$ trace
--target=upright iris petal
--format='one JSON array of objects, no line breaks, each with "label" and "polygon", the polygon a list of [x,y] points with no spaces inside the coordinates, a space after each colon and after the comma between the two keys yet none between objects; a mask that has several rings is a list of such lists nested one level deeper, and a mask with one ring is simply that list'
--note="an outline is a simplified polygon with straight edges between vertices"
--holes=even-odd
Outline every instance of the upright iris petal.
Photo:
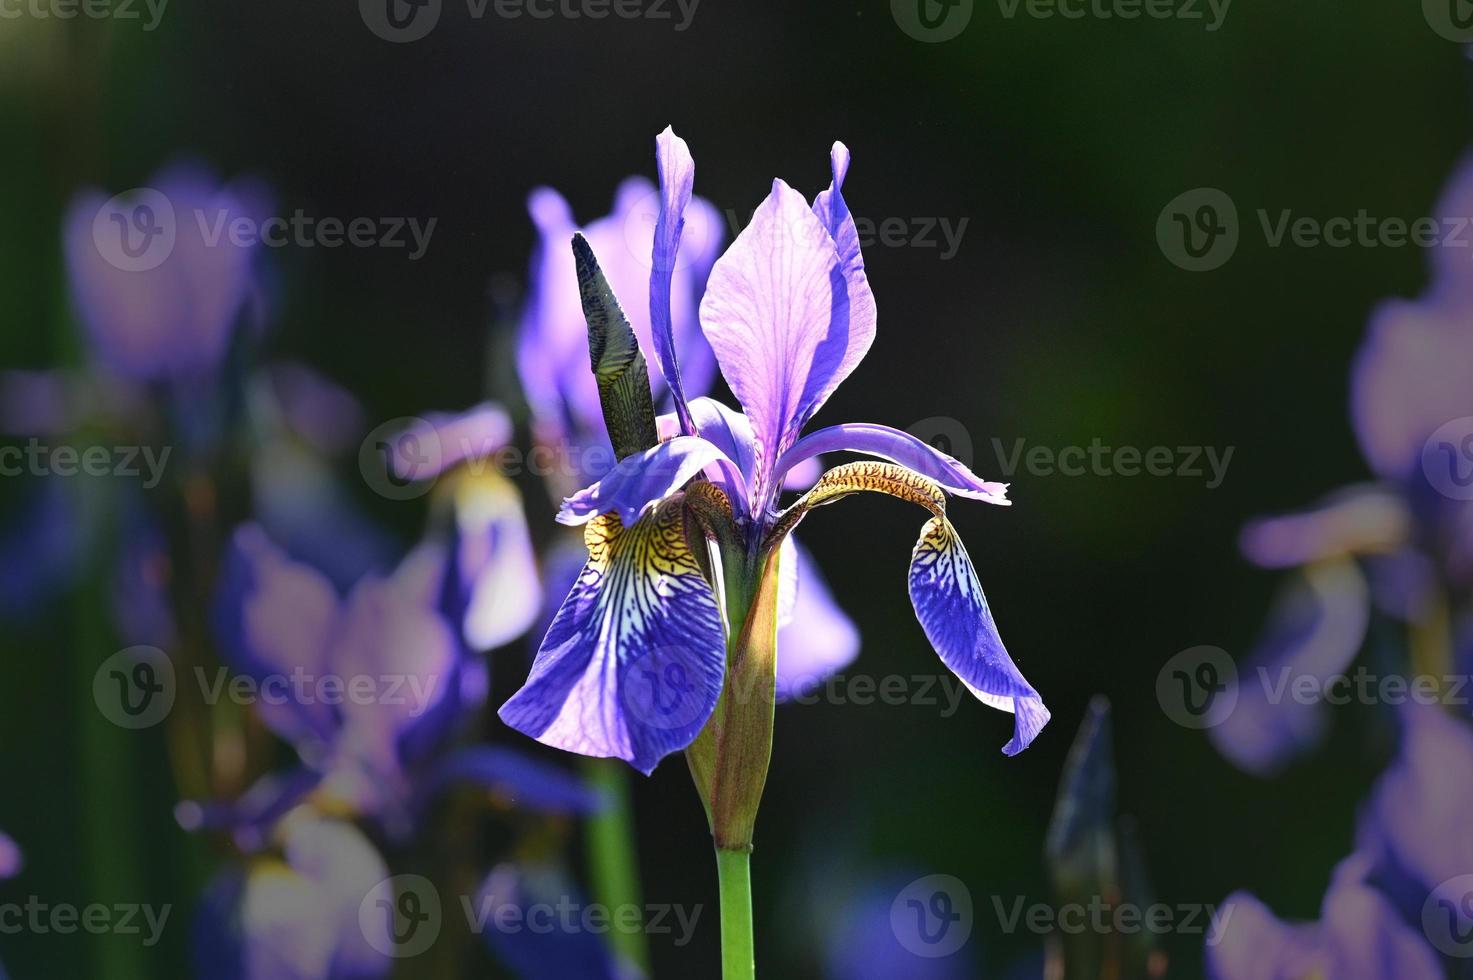
[{"label": "upright iris petal", "polygon": [[674,331],[671,313],[671,285],[685,221],[684,214],[691,200],[694,182],[694,163],[686,144],[668,127],[657,139],[657,158],[660,186],[660,210],[654,234],[649,292],[652,340],[658,364],[674,398],[675,409],[686,434],[696,434],[683,388],[675,347]]},{"label": "upright iris petal", "polygon": [[613,514],[591,522],[585,535],[590,554],[585,569],[546,635],[525,685],[498,712],[507,724],[549,745],[585,755],[622,758],[648,774],[664,756],[689,745],[714,709],[721,687],[725,663],[725,634],[715,597],[686,541],[680,507],[672,501],[626,529]]},{"label": "upright iris petal", "polygon": [[779,179],[748,225],[714,267],[701,308],[701,321],[725,378],[745,410],[756,437],[757,466],[751,482],[754,500],[762,502],[771,486],[771,474],[781,454],[794,443],[804,425],[861,360],[874,338],[875,320],[873,297],[861,270],[847,270],[831,234],[800,194]]}]

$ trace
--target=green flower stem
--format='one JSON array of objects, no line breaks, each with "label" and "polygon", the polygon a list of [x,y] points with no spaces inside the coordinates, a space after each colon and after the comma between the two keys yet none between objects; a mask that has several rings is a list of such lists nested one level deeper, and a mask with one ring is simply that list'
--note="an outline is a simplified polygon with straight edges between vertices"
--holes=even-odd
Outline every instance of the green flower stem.
[{"label": "green flower stem", "polygon": [[750,852],[746,850],[730,850],[718,848],[716,852],[719,883],[723,980],[752,980],[755,976],[754,936],[750,879]]},{"label": "green flower stem", "polygon": [[[585,777],[606,801],[604,809],[588,818],[585,824],[586,840],[590,860],[593,891],[597,900],[613,911],[624,907],[643,908],[637,861],[637,849],[627,772],[619,760],[588,758],[583,763]],[[649,954],[646,935],[640,930],[614,930],[612,940],[616,951],[630,964],[638,968],[643,975],[649,975]]]}]

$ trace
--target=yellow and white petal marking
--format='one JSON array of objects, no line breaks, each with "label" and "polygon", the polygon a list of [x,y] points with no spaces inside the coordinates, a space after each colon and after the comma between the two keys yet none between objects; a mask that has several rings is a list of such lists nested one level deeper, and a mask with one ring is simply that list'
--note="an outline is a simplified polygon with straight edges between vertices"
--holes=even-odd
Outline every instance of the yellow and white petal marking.
[{"label": "yellow and white petal marking", "polygon": [[506,723],[546,744],[584,755],[622,758],[648,774],[663,756],[688,746],[704,724],[719,698],[725,663],[725,637],[716,598],[687,542],[681,499],[670,499],[627,529],[613,513],[595,518],[584,531],[590,558],[544,639],[526,685],[499,711]]}]

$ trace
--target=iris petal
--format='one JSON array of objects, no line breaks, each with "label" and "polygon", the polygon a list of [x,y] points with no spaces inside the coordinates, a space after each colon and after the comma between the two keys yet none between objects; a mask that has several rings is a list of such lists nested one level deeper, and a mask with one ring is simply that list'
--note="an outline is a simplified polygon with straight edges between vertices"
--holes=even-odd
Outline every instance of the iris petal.
[{"label": "iris petal", "polygon": [[864,276],[849,276],[832,235],[800,195],[779,179],[747,227],[714,266],[700,312],[701,322],[725,378],[742,405],[757,437],[758,463],[753,481],[754,498],[760,501],[771,484],[767,475],[813,414],[860,361],[873,340],[875,325],[874,300]]},{"label": "iris petal", "polygon": [[694,163],[686,143],[668,127],[657,138],[657,160],[660,188],[660,210],[654,233],[649,295],[652,339],[658,364],[673,397],[676,413],[680,417],[684,434],[693,435],[698,432],[691,418],[683,388],[676,356],[671,307],[671,286],[685,221],[684,214],[691,200],[694,180]]},{"label": "iris petal", "polygon": [[777,476],[781,477],[800,464],[822,453],[839,452],[854,452],[886,459],[930,478],[954,495],[1005,505],[1011,503],[1006,498],[1007,485],[982,480],[963,463],[909,433],[879,424],[851,423],[821,429],[802,438],[785,453],[777,468]]},{"label": "iris petal", "polygon": [[982,702],[1015,715],[1014,736],[1002,750],[1010,756],[1019,753],[1030,744],[1051,717],[1040,696],[1023,677],[1005,650],[970,558],[950,522],[942,515],[928,521],[914,550],[909,576],[909,589],[917,617],[940,658]]},{"label": "iris petal", "polygon": [[685,539],[681,506],[673,500],[626,529],[614,514],[598,517],[586,530],[590,560],[545,637],[525,686],[500,708],[500,717],[510,726],[548,745],[585,755],[623,758],[648,775],[665,755],[689,746],[713,710],[720,692],[725,664],[725,639],[721,615],[713,593]]},{"label": "iris petal", "polygon": [[672,439],[642,453],[625,458],[603,480],[565,500],[557,518],[562,524],[581,525],[603,513],[616,512],[624,523],[632,525],[652,505],[664,500],[707,467],[714,465],[722,467],[732,482],[740,484],[741,476],[734,463],[714,444],[698,437],[683,436]]}]

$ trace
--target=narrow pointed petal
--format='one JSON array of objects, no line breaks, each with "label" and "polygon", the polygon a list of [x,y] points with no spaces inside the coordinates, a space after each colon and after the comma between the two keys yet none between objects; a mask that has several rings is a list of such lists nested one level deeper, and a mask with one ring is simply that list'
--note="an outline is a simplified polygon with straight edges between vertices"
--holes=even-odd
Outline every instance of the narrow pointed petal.
[{"label": "narrow pointed petal", "polygon": [[861,360],[874,339],[875,319],[873,295],[862,275],[849,276],[833,236],[800,195],[779,179],[747,227],[714,266],[700,312],[702,324],[724,376],[743,407],[756,435],[758,464],[754,481],[754,497],[760,500],[771,485],[769,473],[806,423]]},{"label": "narrow pointed petal", "polygon": [[777,468],[779,478],[791,472],[794,468],[822,453],[853,452],[885,459],[910,469],[937,482],[950,494],[1002,505],[1011,503],[1006,497],[1007,484],[982,480],[963,463],[909,433],[879,424],[851,423],[820,429],[802,438],[785,453]]},{"label": "narrow pointed petal", "polygon": [[982,702],[1015,714],[1014,735],[1002,751],[1014,756],[1028,746],[1051,717],[1040,696],[1018,671],[1003,645],[971,560],[950,522],[940,515],[927,522],[914,551],[909,577],[910,593],[918,620],[942,660]]},{"label": "narrow pointed petal", "polygon": [[1245,665],[1236,703],[1231,713],[1207,734],[1219,751],[1239,769],[1261,776],[1273,775],[1320,744],[1328,723],[1328,706],[1320,700],[1307,700],[1292,693],[1302,678],[1313,678],[1316,691],[1328,691],[1333,680],[1345,673],[1363,644],[1369,619],[1370,599],[1365,579],[1352,560],[1340,560],[1311,566],[1276,603],[1264,637]]},{"label": "narrow pointed petal", "polygon": [[[848,148],[841,142],[835,142],[830,150],[832,179],[830,187],[818,195],[812,209],[828,231],[837,248],[846,278],[852,281],[866,281],[859,237],[856,226],[842,193],[842,188],[851,160]],[[869,296],[871,307],[867,315],[873,316],[873,297]]]},{"label": "narrow pointed petal", "polygon": [[728,471],[730,478],[739,481],[740,476],[731,460],[712,443],[697,437],[681,436],[622,460],[603,480],[565,500],[557,518],[562,524],[582,525],[599,515],[612,511],[627,525],[633,525],[647,509],[673,494],[708,466],[717,465]]},{"label": "narrow pointed petal", "polygon": [[852,664],[860,650],[860,635],[856,626],[835,601],[810,553],[790,536],[784,540],[780,571],[783,581],[779,599],[779,628],[777,641],[776,690],[779,701],[789,700],[816,688],[833,675]]},{"label": "narrow pointed petal", "polygon": [[649,294],[652,339],[658,364],[672,395],[684,434],[695,435],[698,431],[692,419],[683,388],[676,353],[671,308],[671,287],[685,221],[685,212],[691,201],[694,179],[694,163],[686,143],[668,127],[656,138],[660,190],[660,212],[655,226]]},{"label": "narrow pointed petal", "polygon": [[548,631],[526,684],[498,712],[508,725],[548,745],[584,755],[623,758],[648,775],[665,755],[689,746],[714,709],[721,687],[725,663],[725,635],[715,597],[685,539],[681,507],[671,502],[626,529],[613,514],[598,518],[585,531],[590,556],[582,574]]}]

